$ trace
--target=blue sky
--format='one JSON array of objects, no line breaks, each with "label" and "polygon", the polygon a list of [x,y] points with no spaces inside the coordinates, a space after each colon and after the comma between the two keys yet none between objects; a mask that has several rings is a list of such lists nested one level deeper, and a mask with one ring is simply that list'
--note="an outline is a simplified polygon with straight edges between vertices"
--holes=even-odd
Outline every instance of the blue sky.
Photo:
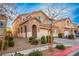
[{"label": "blue sky", "polygon": [[[17,14],[32,13],[30,12],[41,10],[45,12],[47,14],[46,10],[49,6],[50,7],[52,12],[54,11],[59,12],[61,9],[66,8],[66,9],[62,11],[60,15],[55,18],[57,19],[66,18],[70,18],[74,24],[79,24],[79,4],[77,3],[63,3],[65,4],[59,3],[60,4],[56,3],[16,3],[16,8],[17,6],[16,10]],[[12,25],[12,21],[9,21],[8,24],[9,27],[13,26]],[[15,15],[15,17],[16,17],[16,16]]]}]

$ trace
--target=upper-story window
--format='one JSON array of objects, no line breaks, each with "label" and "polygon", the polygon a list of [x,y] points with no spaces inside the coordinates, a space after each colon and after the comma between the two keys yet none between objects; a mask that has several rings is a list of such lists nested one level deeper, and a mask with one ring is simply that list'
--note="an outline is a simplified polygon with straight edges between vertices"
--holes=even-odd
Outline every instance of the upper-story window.
[{"label": "upper-story window", "polygon": [[31,18],[31,16],[26,16],[25,18],[26,20]]},{"label": "upper-story window", "polygon": [[43,16],[37,16],[36,18],[42,21],[46,18]]},{"label": "upper-story window", "polygon": [[30,19],[31,17],[32,16],[28,16],[27,19]]},{"label": "upper-story window", "polygon": [[0,21],[0,28],[3,28],[3,23],[4,22]]},{"label": "upper-story window", "polygon": [[70,24],[70,22],[68,20],[67,23],[68,27]]}]

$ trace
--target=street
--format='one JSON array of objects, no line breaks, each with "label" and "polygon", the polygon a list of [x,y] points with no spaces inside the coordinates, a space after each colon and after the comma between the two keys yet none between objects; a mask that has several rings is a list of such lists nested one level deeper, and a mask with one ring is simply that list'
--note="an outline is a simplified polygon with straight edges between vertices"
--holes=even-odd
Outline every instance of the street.
[{"label": "street", "polygon": [[56,42],[66,45],[72,46],[79,45],[79,39],[72,40],[60,38],[54,38],[54,42]]}]

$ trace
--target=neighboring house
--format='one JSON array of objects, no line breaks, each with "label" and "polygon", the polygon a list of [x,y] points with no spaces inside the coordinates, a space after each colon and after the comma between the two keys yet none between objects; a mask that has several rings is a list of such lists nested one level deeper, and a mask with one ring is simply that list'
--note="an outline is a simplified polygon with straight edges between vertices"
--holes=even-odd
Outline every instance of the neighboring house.
[{"label": "neighboring house", "polygon": [[59,31],[59,33],[64,34],[62,35],[66,36],[70,34],[75,34],[75,30],[77,29],[77,26],[72,23],[70,19],[71,18],[64,18],[66,19],[57,20],[53,22],[53,25],[58,27]]},{"label": "neighboring house", "polygon": [[[62,23],[61,21],[56,21],[52,19],[49,18],[44,12],[40,11],[37,11],[32,13],[27,14],[23,14],[18,16],[17,17],[14,21],[12,25],[12,28],[13,36],[16,37],[28,38],[29,37],[34,36],[38,38],[42,38],[40,37],[44,35],[45,36],[47,36],[48,35],[49,23],[52,22],[52,28],[53,36],[56,37],[58,36],[58,33],[63,32],[61,33],[65,33],[65,32],[70,30],[71,28],[73,31],[75,27],[74,26],[69,19],[68,21],[65,20],[64,19]],[[70,27],[74,27],[74,28],[72,28]],[[65,22],[65,24],[63,23],[64,22]],[[62,24],[57,24],[60,23]],[[61,27],[62,26],[64,27]]]},{"label": "neighboring house", "polygon": [[0,39],[3,39],[5,35],[5,31],[7,23],[7,17],[4,15],[0,14]]}]

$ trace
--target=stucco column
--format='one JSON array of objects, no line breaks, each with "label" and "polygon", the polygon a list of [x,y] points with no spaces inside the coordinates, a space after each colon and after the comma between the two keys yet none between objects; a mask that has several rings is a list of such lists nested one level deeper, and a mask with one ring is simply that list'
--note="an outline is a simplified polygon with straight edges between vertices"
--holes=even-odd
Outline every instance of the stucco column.
[{"label": "stucco column", "polygon": [[25,32],[23,32],[22,35],[23,38],[25,38]]},{"label": "stucco column", "polygon": [[37,32],[37,39],[40,39],[41,38],[40,34],[41,36],[40,32]]},{"label": "stucco column", "polygon": [[31,37],[32,36],[32,32],[27,32],[27,38]]}]

